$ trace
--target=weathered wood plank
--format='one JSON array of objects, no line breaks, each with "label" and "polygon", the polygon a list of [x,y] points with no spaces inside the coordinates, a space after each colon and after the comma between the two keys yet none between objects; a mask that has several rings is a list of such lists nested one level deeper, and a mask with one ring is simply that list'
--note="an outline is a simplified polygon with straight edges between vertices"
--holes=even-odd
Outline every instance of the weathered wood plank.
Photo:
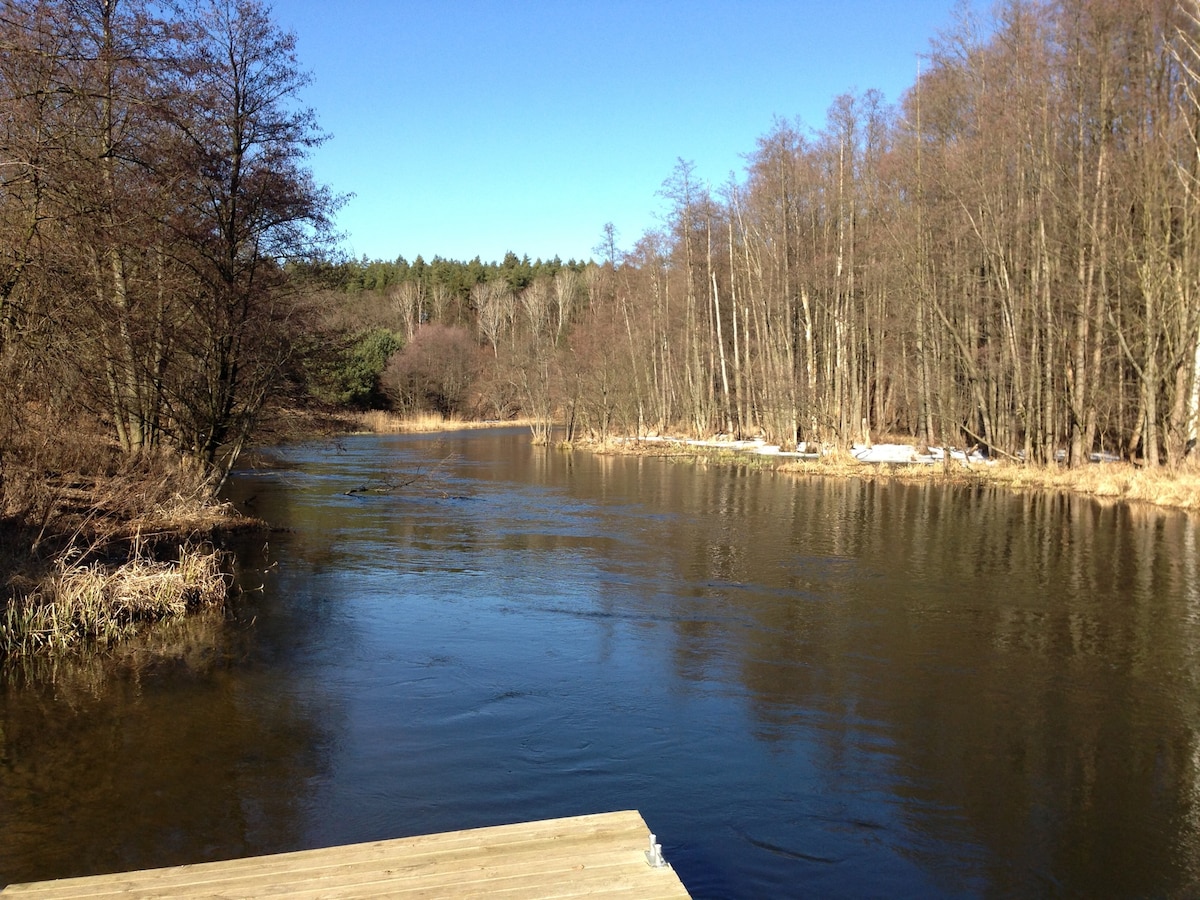
[{"label": "weathered wood plank", "polygon": [[645,858],[648,828],[637,811],[621,811],[304,851],[151,870],[13,885],[0,892],[2,900],[65,900],[69,898],[255,898],[289,897],[346,900],[386,896],[410,899],[463,896],[533,900],[593,896],[672,900],[689,896],[672,869],[649,867]]}]

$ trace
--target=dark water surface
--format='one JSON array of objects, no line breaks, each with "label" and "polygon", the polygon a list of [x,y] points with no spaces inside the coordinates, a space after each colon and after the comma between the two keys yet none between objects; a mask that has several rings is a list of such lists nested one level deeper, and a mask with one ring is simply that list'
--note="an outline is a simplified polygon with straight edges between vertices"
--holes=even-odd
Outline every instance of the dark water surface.
[{"label": "dark water surface", "polygon": [[115,658],[11,676],[0,695],[0,883],[194,861],[636,807],[659,834],[667,857],[696,897],[1183,897],[1200,895],[1200,566],[1195,518],[1041,494],[814,479],[650,459],[604,457],[534,448],[520,431],[425,437],[356,437],[280,449],[277,466],[242,473],[230,496],[283,530],[243,542],[243,580],[263,589],[241,601],[234,621],[198,619],[153,635]]}]

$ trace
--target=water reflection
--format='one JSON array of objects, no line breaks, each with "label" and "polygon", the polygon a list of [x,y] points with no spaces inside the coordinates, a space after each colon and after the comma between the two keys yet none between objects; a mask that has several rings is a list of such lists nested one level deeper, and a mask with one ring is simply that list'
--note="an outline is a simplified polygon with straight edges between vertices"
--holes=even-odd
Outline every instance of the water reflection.
[{"label": "water reflection", "polygon": [[[820,735],[821,768],[853,783],[856,772],[873,771],[918,836],[907,851],[934,867],[947,846],[958,845],[968,865],[940,886],[949,891],[972,890],[969,866],[979,865],[984,884],[1001,894],[1078,893],[1090,896],[1185,895],[1197,888],[1197,700],[1198,637],[1195,608],[1195,519],[1175,513],[1099,505],[1079,498],[815,479],[796,489],[776,476],[741,478],[712,473],[696,483],[688,510],[661,543],[674,549],[671,565],[715,604],[733,604],[752,619],[725,648],[749,693],[760,738],[777,743],[815,732]],[[680,609],[675,666],[685,680],[714,663],[713,641],[690,603]]]},{"label": "water reflection", "polygon": [[37,661],[6,670],[0,691],[0,883],[144,868],[292,849],[301,844],[308,785],[327,771],[329,734],[337,718],[319,695],[316,702],[255,669],[246,624],[205,613],[181,622],[162,623],[112,655],[51,662]]},{"label": "water reflection", "polygon": [[[1049,895],[1184,896],[1200,893],[1197,521],[1184,515],[988,489],[810,479],[699,464],[548,451],[518,432],[422,438],[370,436],[284,448],[280,466],[242,473],[231,496],[282,529],[241,549],[246,576],[264,589],[207,651],[147,670],[121,669],[67,702],[62,684],[8,686],[0,795],[0,870],[74,871],[363,840],[629,807],[640,808],[662,837],[668,856],[696,897]],[[146,790],[154,827],[118,826],[119,851],[94,837],[84,859],[50,851],[109,827],[98,818],[71,824],[71,810],[105,808],[128,819]],[[94,747],[74,769],[69,744],[79,736]],[[47,799],[50,783],[62,778],[62,799]],[[69,723],[42,733],[39,716]],[[400,490],[353,490],[404,483]]]}]

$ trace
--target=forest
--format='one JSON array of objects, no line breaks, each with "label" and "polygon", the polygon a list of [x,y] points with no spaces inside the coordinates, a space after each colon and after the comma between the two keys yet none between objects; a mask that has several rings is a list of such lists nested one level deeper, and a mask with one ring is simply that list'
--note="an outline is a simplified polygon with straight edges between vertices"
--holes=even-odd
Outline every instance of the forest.
[{"label": "forest", "polygon": [[[1197,8],[1191,0],[1062,0],[1052,3],[1011,1],[982,23],[965,18],[933,42],[917,79],[895,107],[871,90],[837,96],[819,130],[778,118],[748,152],[746,172],[722,185],[702,184],[683,158],[662,184],[666,224],[622,249],[609,225],[587,266],[457,263],[349,262],[329,271],[328,289],[344,320],[389,330],[401,347],[383,372],[380,398],[403,409],[423,406],[493,417],[521,414],[600,437],[661,432],[760,434],[786,447],[800,442],[835,449],[879,437],[982,448],[993,456],[1075,466],[1104,451],[1151,467],[1183,464],[1195,445],[1200,389],[1197,214],[1200,124]],[[444,384],[433,370],[438,358],[447,360]]]},{"label": "forest", "polygon": [[884,439],[980,448],[995,457],[1076,466],[1103,451],[1155,468],[1190,460],[1200,412],[1200,205],[1200,14],[1193,0],[1002,0],[987,21],[964,15],[932,42],[910,89],[892,106],[875,90],[837,96],[819,128],[779,117],[747,149],[745,170],[719,186],[702,182],[684,157],[664,176],[662,227],[624,242],[611,225],[599,227],[593,260],[352,260],[341,255],[332,223],[342,198],[313,178],[307,155],[326,138],[302,97],[308,81],[294,44],[258,0],[192,0],[166,8],[146,0],[2,0],[0,19],[0,500],[10,520],[46,510],[48,486],[78,474],[175,460],[215,491],[263,419],[284,409],[373,409],[532,421],[539,440],[565,424],[569,438],[662,433],[760,435],[780,445],[845,450],[853,443]]}]

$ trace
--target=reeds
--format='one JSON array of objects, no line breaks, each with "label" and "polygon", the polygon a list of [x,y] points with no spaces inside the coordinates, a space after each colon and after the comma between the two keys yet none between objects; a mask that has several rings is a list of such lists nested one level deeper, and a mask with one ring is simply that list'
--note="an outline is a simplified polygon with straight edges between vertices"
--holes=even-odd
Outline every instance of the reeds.
[{"label": "reeds", "polygon": [[1145,503],[1158,506],[1189,510],[1200,510],[1200,472],[1193,467],[1148,469],[1137,467],[1127,463],[1101,463],[1071,469],[1057,466],[1029,467],[1007,464],[987,467],[980,476],[985,481],[1014,488],[1053,490],[1087,495],[1097,498]]},{"label": "reeds", "polygon": [[1016,490],[1039,490],[1075,494],[1116,501],[1127,501],[1183,510],[1200,510],[1200,472],[1193,469],[1143,469],[1127,463],[1109,463],[1093,464],[1074,469],[1056,465],[1037,466],[1006,462],[965,466],[960,462],[953,462],[948,468],[941,465],[915,465],[867,464],[854,461],[822,462],[788,463],[781,468],[797,473],[834,475],[873,479],[981,484]]},{"label": "reeds", "polygon": [[577,443],[599,453],[703,458],[717,462],[728,460],[740,465],[761,463],[795,475],[812,475],[915,482],[979,484],[1019,490],[1039,490],[1078,494],[1111,501],[1126,501],[1184,510],[1200,510],[1200,468],[1194,464],[1177,468],[1146,469],[1126,462],[1107,462],[1071,468],[1054,464],[1041,466],[1005,461],[963,464],[961,460],[952,460],[948,466],[862,462],[847,455],[829,454],[813,461],[747,454],[714,448],[693,446],[681,440],[635,441],[613,440],[600,444],[583,441]]},{"label": "reeds", "polygon": [[362,430],[378,434],[411,433],[430,431],[438,431],[456,427],[459,423],[452,419],[448,419],[440,414],[428,413],[405,416],[382,410],[369,410],[356,415],[356,422]]},{"label": "reeds", "polygon": [[107,566],[99,562],[84,565],[60,558],[55,569],[28,590],[14,592],[5,605],[0,627],[0,657],[13,657],[46,651],[60,651],[82,644],[106,647],[128,636],[147,623],[181,616],[193,609],[225,603],[230,581],[222,569],[220,552],[206,547],[183,547],[175,562],[162,562],[137,552],[120,565]]},{"label": "reeds", "polygon": [[468,420],[455,415],[447,416],[437,413],[426,412],[404,415],[382,410],[369,410],[355,415],[355,422],[362,431],[381,434],[410,433],[434,433],[446,431],[515,426],[529,426],[530,420],[523,419],[503,421],[494,421]]}]

